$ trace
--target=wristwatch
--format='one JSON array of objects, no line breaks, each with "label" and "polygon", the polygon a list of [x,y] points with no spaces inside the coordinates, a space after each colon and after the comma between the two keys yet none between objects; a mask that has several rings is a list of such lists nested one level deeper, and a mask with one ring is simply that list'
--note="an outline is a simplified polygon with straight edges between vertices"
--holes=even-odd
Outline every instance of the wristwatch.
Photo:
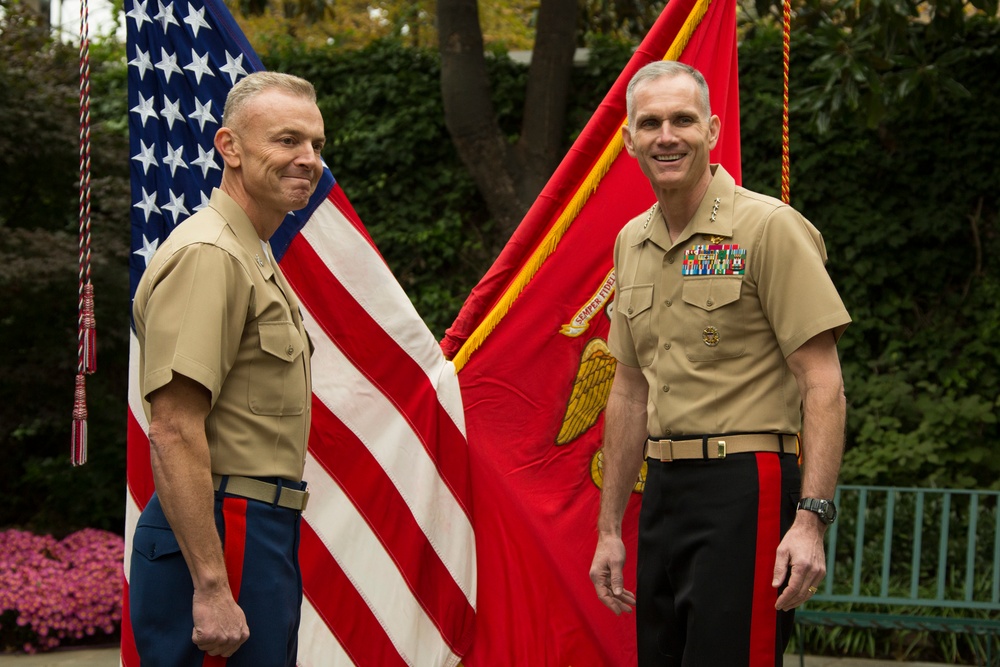
[{"label": "wristwatch", "polygon": [[833,523],[837,516],[837,510],[835,504],[832,500],[825,499],[805,498],[801,498],[798,503],[797,510],[805,510],[810,511],[818,515],[823,522],[828,525]]}]

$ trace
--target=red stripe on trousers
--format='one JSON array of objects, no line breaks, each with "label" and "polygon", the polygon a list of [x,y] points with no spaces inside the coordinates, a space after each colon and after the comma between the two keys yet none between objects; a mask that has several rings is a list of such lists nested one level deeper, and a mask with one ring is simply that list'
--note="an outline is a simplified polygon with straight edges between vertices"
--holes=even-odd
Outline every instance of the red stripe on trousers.
[{"label": "red stripe on trousers", "polygon": [[[223,501],[223,515],[225,528],[224,553],[226,568],[233,599],[238,601],[242,579],[246,542],[246,529],[247,499],[227,497]],[[227,657],[206,655],[202,667],[223,667],[227,661]]]},{"label": "red stripe on trousers", "polygon": [[776,602],[777,590],[772,585],[776,553],[780,540],[780,526],[782,483],[780,457],[771,453],[756,453],[759,484],[757,534],[750,643],[750,667],[773,667],[775,663],[777,622]]}]

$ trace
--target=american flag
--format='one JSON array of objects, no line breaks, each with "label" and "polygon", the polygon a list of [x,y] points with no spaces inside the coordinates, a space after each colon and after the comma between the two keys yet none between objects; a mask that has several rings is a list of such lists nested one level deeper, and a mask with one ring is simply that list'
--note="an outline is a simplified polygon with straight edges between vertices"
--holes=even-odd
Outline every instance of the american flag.
[{"label": "american flag", "polygon": [[[476,610],[475,537],[471,520],[469,466],[463,409],[455,371],[391,274],[334,177],[327,169],[307,209],[289,215],[271,241],[276,258],[300,299],[313,345],[313,421],[305,472],[312,496],[304,516],[300,556],[305,592],[298,664],[332,666],[457,665],[472,641]],[[212,146],[228,90],[242,76],[264,68],[225,6],[217,0],[126,0],[128,93],[132,193],[130,278],[132,294],[150,258],[170,230],[206,204],[212,188],[220,183],[222,165]],[[153,491],[146,424],[138,392],[137,345],[133,331],[130,370],[125,618],[123,624],[122,663],[139,667],[127,615],[130,542],[138,516]]]}]

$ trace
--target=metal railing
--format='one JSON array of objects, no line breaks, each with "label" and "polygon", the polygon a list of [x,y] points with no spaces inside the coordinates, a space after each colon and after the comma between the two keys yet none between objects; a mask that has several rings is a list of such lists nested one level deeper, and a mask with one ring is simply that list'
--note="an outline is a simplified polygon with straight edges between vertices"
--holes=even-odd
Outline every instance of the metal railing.
[{"label": "metal railing", "polygon": [[[898,605],[919,605],[1000,611],[1000,492],[990,491],[895,487],[845,486],[839,488],[835,497],[841,516],[829,529],[827,539],[827,576],[815,600]],[[850,578],[845,578],[842,573],[844,566],[850,567]],[[872,566],[872,557],[880,557],[878,567]]]}]

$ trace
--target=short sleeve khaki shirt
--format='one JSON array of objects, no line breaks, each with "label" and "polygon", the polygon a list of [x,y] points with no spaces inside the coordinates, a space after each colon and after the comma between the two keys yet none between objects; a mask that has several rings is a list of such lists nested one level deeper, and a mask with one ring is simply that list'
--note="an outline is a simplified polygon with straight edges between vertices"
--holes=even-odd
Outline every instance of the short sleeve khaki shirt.
[{"label": "short sleeve khaki shirt", "polygon": [[712,165],[714,176],[696,214],[673,244],[658,207],[630,221],[617,238],[615,247],[616,295],[608,344],[618,362],[641,369],[649,387],[647,407],[649,435],[664,438],[709,434],[752,432],[796,433],[801,429],[800,393],[785,358],[813,336],[830,329],[838,339],[851,320],[825,268],[826,252],[821,233],[795,210],[779,201],[739,187],[721,166]]},{"label": "short sleeve khaki shirt", "polygon": [[139,381],[146,417],[150,418],[148,395],[169,383],[177,372],[205,386],[211,393],[211,411],[205,422],[213,473],[252,476],[274,476],[301,481],[311,418],[310,348],[297,299],[241,207],[221,190],[214,190],[210,205],[179,225],[155,253],[137,287],[133,311],[139,347]]}]

